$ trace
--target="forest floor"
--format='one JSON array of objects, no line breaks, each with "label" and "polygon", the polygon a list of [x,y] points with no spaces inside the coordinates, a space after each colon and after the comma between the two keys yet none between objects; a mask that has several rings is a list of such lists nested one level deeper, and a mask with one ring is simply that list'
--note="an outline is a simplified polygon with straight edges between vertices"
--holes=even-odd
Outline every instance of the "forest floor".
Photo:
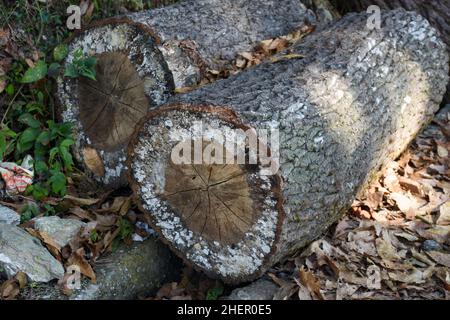
[{"label": "forest floor", "polygon": [[[142,238],[148,237],[149,230],[144,227],[150,218],[138,210],[132,199],[130,190],[105,190],[76,169],[66,149],[71,143],[70,133],[65,124],[58,124],[55,117],[53,90],[65,39],[69,36],[65,23],[67,1],[41,3],[40,1],[9,1],[9,8],[0,8],[0,114],[2,118],[0,130],[0,152],[2,160],[20,163],[27,153],[40,161],[40,169],[35,170],[34,184],[23,193],[11,197],[4,194],[0,202],[21,214],[21,226],[38,238],[59,261],[78,263],[85,277],[95,280],[95,273],[91,265],[98,257],[115,250],[120,242],[131,243],[137,235]],[[279,299],[450,299],[450,106],[447,106],[411,145],[408,150],[385,171],[353,205],[351,210],[326,235],[309,246],[307,250],[270,270],[264,277],[279,286],[273,297]],[[215,299],[233,290],[186,267],[180,277],[180,281],[163,285],[157,294],[149,299]],[[285,37],[265,40],[252,52],[240,53],[230,70],[211,70],[200,86],[253,66],[306,36],[314,28],[303,28]],[[53,215],[86,221],[88,226],[68,247],[56,248],[53,240],[33,229],[32,218]],[[84,23],[132,10],[151,8],[150,1],[100,1],[81,1]],[[17,277],[9,281],[0,281],[0,298],[16,298],[23,280]],[[60,288],[70,295],[63,281]],[[195,88],[182,88],[181,93]]]}]

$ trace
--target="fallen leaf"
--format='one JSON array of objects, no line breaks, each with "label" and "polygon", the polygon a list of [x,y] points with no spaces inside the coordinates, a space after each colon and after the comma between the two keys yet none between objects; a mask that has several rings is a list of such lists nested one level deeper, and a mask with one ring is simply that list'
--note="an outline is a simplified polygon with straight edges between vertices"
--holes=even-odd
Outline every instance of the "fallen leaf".
[{"label": "fallen leaf", "polygon": [[42,241],[49,251],[57,260],[61,261],[61,248],[51,236],[45,232],[36,230],[31,228],[26,228],[26,231],[32,235]]},{"label": "fallen leaf", "polygon": [[105,170],[103,162],[100,156],[97,151],[93,148],[87,147],[82,150],[83,155],[84,163],[88,169],[96,175],[96,176],[103,177],[105,173]]},{"label": "fallen leaf", "polygon": [[324,298],[321,292],[320,287],[320,283],[318,279],[316,278],[312,272],[305,270],[302,266],[299,273],[299,277],[301,284],[305,286],[310,292],[313,297],[317,299],[324,300]]},{"label": "fallen leaf", "polygon": [[84,251],[82,248],[72,253],[66,264],[66,266],[68,266],[73,265],[78,267],[80,271],[80,273],[84,275],[90,279],[92,283],[96,283],[96,276],[94,271],[91,266],[88,262],[84,257]]},{"label": "fallen leaf", "polygon": [[85,206],[90,206],[95,204],[99,202],[100,200],[101,199],[81,198],[75,197],[70,195],[66,195],[61,202],[65,203],[62,205],[67,205],[68,207]]},{"label": "fallen leaf", "polygon": [[421,284],[425,283],[426,279],[430,277],[433,274],[429,274],[435,269],[433,267],[429,267],[426,271],[421,271],[415,268],[410,272],[390,272],[388,273],[390,278],[394,281],[396,281],[408,284]]},{"label": "fallen leaf", "polygon": [[15,276],[14,278],[16,279],[19,285],[19,288],[22,289],[27,285],[28,280],[27,275],[23,272],[19,271]]},{"label": "fallen leaf", "polygon": [[436,222],[439,225],[450,225],[450,201],[448,201],[440,206],[439,211],[439,217]]},{"label": "fallen leaf", "polygon": [[19,294],[20,293],[20,289],[19,284],[17,280],[13,278],[13,279],[6,280],[1,286],[0,289],[0,295],[2,299],[7,300],[12,300],[16,298]]},{"label": "fallen leaf", "polygon": [[450,254],[443,253],[438,251],[428,251],[427,254],[428,255],[437,263],[447,267],[450,268]]}]

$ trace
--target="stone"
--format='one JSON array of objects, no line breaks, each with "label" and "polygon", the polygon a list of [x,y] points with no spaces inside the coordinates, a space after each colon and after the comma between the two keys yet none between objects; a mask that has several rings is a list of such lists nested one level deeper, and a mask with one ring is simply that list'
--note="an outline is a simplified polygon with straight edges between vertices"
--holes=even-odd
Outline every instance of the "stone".
[{"label": "stone", "polygon": [[32,282],[48,282],[54,279],[62,278],[64,274],[64,269],[60,262],[57,261],[41,243],[38,239],[32,236],[24,230],[19,227],[0,222],[0,267],[9,279],[19,271],[24,272]]},{"label": "stone", "polygon": [[231,293],[225,300],[272,300],[275,294],[279,288],[276,284],[271,281],[263,279],[259,279],[251,284],[241,288],[234,289]]},{"label": "stone", "polygon": [[114,300],[135,299],[139,297],[146,297],[153,294],[165,283],[177,280],[181,272],[181,265],[180,260],[173,255],[168,248],[155,238],[151,238],[143,242],[138,242],[128,246],[124,244],[120,245],[118,250],[101,258],[95,263],[93,267],[97,277],[96,284],[92,283],[85,279],[81,280],[81,288],[74,291],[70,297],[63,295],[58,288],[49,284],[44,284],[25,288],[21,294],[21,298],[37,300],[45,299],[96,300]]},{"label": "stone", "polygon": [[70,219],[62,219],[57,216],[51,216],[47,217],[40,217],[35,219],[34,228],[39,231],[47,233],[59,246],[63,247],[68,244],[71,239],[77,234],[80,229],[86,225],[84,222],[78,220]]},{"label": "stone", "polygon": [[422,246],[421,246],[424,251],[437,251],[442,249],[442,246],[437,242],[433,240],[425,240],[422,244]]},{"label": "stone", "polygon": [[8,224],[18,226],[16,225],[20,224],[20,216],[18,213],[11,209],[5,206],[1,205],[0,206],[0,222],[3,222]]}]

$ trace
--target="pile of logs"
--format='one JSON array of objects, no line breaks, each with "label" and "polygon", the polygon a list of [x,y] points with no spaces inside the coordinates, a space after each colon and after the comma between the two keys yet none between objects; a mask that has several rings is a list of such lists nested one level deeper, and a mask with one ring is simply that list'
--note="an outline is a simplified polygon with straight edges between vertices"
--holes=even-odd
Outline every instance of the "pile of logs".
[{"label": "pile of logs", "polygon": [[77,142],[74,152],[81,164],[107,185],[122,185],[125,172],[141,209],[149,213],[162,240],[187,262],[209,275],[231,283],[249,281],[315,239],[346,212],[354,198],[386,164],[402,152],[438,109],[448,82],[448,53],[438,31],[421,15],[400,9],[381,12],[381,29],[367,28],[368,13],[351,13],[339,20],[320,28],[301,42],[256,67],[184,94],[173,95],[174,87],[196,84],[204,68],[219,68],[241,51],[247,50],[260,40],[278,36],[312,21],[311,12],[297,0],[269,1],[219,0],[186,1],[171,7],[129,15],[127,19],[112,19],[89,28],[73,39],[70,48],[72,53],[78,48],[98,56],[97,80],[61,78],[59,84],[62,119],[75,122]]}]

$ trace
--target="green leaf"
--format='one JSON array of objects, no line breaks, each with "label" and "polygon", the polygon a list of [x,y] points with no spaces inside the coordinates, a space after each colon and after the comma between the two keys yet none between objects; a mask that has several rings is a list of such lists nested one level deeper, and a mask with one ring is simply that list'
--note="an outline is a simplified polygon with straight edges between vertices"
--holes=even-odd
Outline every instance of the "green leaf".
[{"label": "green leaf", "polygon": [[11,147],[11,143],[8,141],[14,141],[14,139],[18,135],[6,126],[4,126],[0,131],[0,160],[3,160],[4,156],[9,153],[8,148],[8,142],[10,147]]},{"label": "green leaf", "polygon": [[18,121],[27,125],[32,128],[39,128],[41,125],[41,123],[37,120],[29,113],[26,113],[19,116]]},{"label": "green leaf", "polygon": [[123,240],[129,237],[133,234],[134,230],[134,228],[130,221],[126,220],[128,219],[120,218],[119,223],[119,235],[121,240]]},{"label": "green leaf", "polygon": [[91,242],[95,243],[97,242],[99,238],[98,233],[96,229],[93,229],[90,233],[90,238]]},{"label": "green leaf", "polygon": [[51,205],[47,203],[46,202],[43,206],[45,210],[44,216],[45,215],[46,216],[52,216],[56,214],[56,212],[55,208]]},{"label": "green leaf", "polygon": [[42,186],[41,184],[37,183],[38,184],[34,184],[31,193],[32,195],[35,200],[40,201],[46,197],[47,197],[49,193],[48,189]]},{"label": "green leaf", "polygon": [[74,61],[76,61],[80,60],[83,56],[83,52],[81,48],[78,48],[74,53],[73,55],[74,59]]},{"label": "green leaf", "polygon": [[36,139],[40,131],[38,128],[27,128],[20,134],[19,141],[21,143],[25,143],[34,142]]},{"label": "green leaf", "polygon": [[3,159],[5,152],[7,143],[6,140],[6,136],[0,133],[0,160],[3,161]]},{"label": "green leaf", "polygon": [[[27,204],[23,209],[21,212],[21,217],[20,215],[21,221],[21,223],[27,222],[28,221],[39,214],[39,209],[37,205],[33,204]],[[32,191],[34,188],[34,186],[29,186],[27,189],[27,193],[30,189]]]},{"label": "green leaf", "polygon": [[69,50],[67,44],[60,44],[54,48],[53,55],[55,61],[62,61],[67,55]]},{"label": "green leaf", "polygon": [[72,169],[73,163],[74,165],[72,157],[68,149],[68,148],[60,146],[59,150],[59,154],[60,154],[62,159],[64,163],[64,166],[66,170],[71,171]]},{"label": "green leaf", "polygon": [[43,60],[39,60],[35,65],[33,68],[29,68],[25,73],[22,79],[21,80],[22,83],[30,83],[35,82],[45,77],[47,73],[47,65]]},{"label": "green leaf", "polygon": [[51,63],[48,69],[48,75],[54,78],[56,78],[58,76],[60,69],[60,64],[58,63]]},{"label": "green leaf", "polygon": [[96,74],[95,70],[87,69],[80,71],[80,75],[81,75],[94,81],[96,81]]},{"label": "green leaf", "polygon": [[67,148],[73,144],[74,144],[74,140],[70,139],[64,139],[60,144],[61,147],[63,147]]},{"label": "green leaf", "polygon": [[59,195],[64,196],[66,192],[66,179],[65,175],[61,172],[60,171],[52,170],[52,175],[49,180],[51,186],[52,192],[56,194],[61,194]]},{"label": "green leaf", "polygon": [[78,72],[76,68],[73,64],[70,64],[66,66],[64,73],[64,77],[68,77],[75,78],[79,76]]},{"label": "green leaf", "polygon": [[45,146],[48,145],[51,139],[51,134],[49,130],[45,130],[40,133],[36,140],[37,142]]},{"label": "green leaf", "polygon": [[17,142],[16,147],[16,156],[18,156],[29,150],[33,147],[35,139],[36,139],[39,134],[40,130],[39,128],[26,128],[20,135]]},{"label": "green leaf", "polygon": [[10,96],[14,95],[15,91],[14,85],[10,83],[10,84],[7,85],[5,89],[5,92]]},{"label": "green leaf", "polygon": [[53,163],[56,156],[59,152],[59,148],[55,147],[51,149],[49,153],[49,163],[51,164]]},{"label": "green leaf", "polygon": [[206,300],[216,300],[223,294],[224,290],[224,289],[222,285],[219,285],[213,288],[208,290],[206,298]]},{"label": "green leaf", "polygon": [[94,68],[96,64],[98,59],[95,57],[91,56],[83,60],[84,63],[84,66],[89,69],[94,70],[95,70]]},{"label": "green leaf", "polygon": [[48,171],[48,167],[46,163],[43,161],[36,161],[34,165],[34,167],[36,171],[36,173],[41,174],[42,174]]}]

